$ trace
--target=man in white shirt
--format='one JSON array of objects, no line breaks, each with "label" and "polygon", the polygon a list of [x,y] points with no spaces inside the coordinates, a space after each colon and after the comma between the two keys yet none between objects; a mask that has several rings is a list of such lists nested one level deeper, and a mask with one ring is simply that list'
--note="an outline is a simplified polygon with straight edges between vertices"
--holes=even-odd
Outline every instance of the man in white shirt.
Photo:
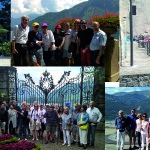
[{"label": "man in white shirt", "polygon": [[[86,112],[89,114],[89,126],[88,131],[87,142],[89,146],[90,144],[94,147],[95,138],[95,134],[97,123],[100,122],[100,121],[102,117],[102,115],[98,108],[94,107],[94,101],[91,101],[90,103],[90,107],[88,108]],[[90,139],[91,136],[91,141]]]},{"label": "man in white shirt", "polygon": [[27,16],[22,16],[21,19],[21,24],[15,26],[13,30],[12,37],[12,49],[14,61],[14,66],[21,66],[21,60],[22,58],[23,66],[28,66],[28,62],[27,58],[28,48],[27,44],[29,29],[28,23],[29,21],[29,17]]}]

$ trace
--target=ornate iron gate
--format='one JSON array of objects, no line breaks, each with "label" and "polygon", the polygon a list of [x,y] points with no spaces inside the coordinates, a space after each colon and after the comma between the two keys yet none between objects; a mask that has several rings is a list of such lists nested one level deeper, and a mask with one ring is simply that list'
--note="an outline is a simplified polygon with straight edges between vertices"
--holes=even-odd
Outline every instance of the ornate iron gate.
[{"label": "ornate iron gate", "polygon": [[53,104],[57,103],[60,105],[64,106],[66,102],[70,102],[72,108],[74,104],[74,103],[78,103],[82,104],[84,103],[88,104],[90,100],[92,100],[93,93],[94,79],[94,67],[81,67],[79,75],[77,77],[69,79],[70,73],[70,71],[64,72],[64,73],[58,82],[55,86],[53,82],[53,77],[51,76],[49,72],[45,71],[39,81],[39,85],[35,85],[35,84],[30,74],[25,74],[25,81],[17,79],[16,99],[17,100],[19,105],[24,101],[31,104],[32,105],[35,100],[39,103],[43,103],[44,104],[48,103]]}]

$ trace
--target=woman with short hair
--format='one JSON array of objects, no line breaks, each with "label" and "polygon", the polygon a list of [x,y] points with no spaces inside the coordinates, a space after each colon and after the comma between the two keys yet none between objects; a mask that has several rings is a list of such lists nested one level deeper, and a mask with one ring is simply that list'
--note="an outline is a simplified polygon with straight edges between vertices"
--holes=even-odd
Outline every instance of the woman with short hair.
[{"label": "woman with short hair", "polygon": [[77,122],[79,129],[80,143],[79,147],[83,147],[83,149],[86,149],[87,147],[87,140],[88,128],[88,124],[89,116],[87,112],[86,113],[87,107],[86,105],[82,105],[81,108],[81,113],[78,115]]},{"label": "woman with short hair", "polygon": [[65,106],[64,111],[62,115],[62,127],[63,133],[64,143],[61,145],[66,145],[67,141],[68,142],[68,146],[71,146],[71,141],[70,132],[72,128],[72,118],[71,120],[72,116],[69,112],[69,108],[67,106],[66,108]]}]

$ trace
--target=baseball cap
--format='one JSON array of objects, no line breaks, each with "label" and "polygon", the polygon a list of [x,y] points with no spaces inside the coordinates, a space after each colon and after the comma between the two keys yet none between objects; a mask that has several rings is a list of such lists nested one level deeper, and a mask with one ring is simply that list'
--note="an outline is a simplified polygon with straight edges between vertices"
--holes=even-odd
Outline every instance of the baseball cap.
[{"label": "baseball cap", "polygon": [[78,103],[75,103],[74,106],[75,107],[79,105]]},{"label": "baseball cap", "polygon": [[70,102],[66,102],[66,106],[69,107],[70,106]]},{"label": "baseball cap", "polygon": [[61,29],[61,25],[56,25],[55,29],[56,28],[57,29]]},{"label": "baseball cap", "polygon": [[42,26],[43,27],[47,27],[48,26],[47,23],[43,23]]},{"label": "baseball cap", "polygon": [[39,26],[39,23],[38,22],[34,22],[32,25],[33,27],[38,26]]},{"label": "baseball cap", "polygon": [[123,110],[120,110],[119,113],[124,113]]}]

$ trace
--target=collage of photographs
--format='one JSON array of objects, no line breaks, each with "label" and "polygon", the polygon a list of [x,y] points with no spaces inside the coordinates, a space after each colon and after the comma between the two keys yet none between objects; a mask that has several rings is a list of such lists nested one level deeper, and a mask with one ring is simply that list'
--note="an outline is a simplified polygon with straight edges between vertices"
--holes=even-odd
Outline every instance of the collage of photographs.
[{"label": "collage of photographs", "polygon": [[150,61],[150,19],[149,14],[150,0],[31,0],[0,0],[0,150],[78,150],[82,149],[95,150],[150,150],[150,71],[149,67]]}]

